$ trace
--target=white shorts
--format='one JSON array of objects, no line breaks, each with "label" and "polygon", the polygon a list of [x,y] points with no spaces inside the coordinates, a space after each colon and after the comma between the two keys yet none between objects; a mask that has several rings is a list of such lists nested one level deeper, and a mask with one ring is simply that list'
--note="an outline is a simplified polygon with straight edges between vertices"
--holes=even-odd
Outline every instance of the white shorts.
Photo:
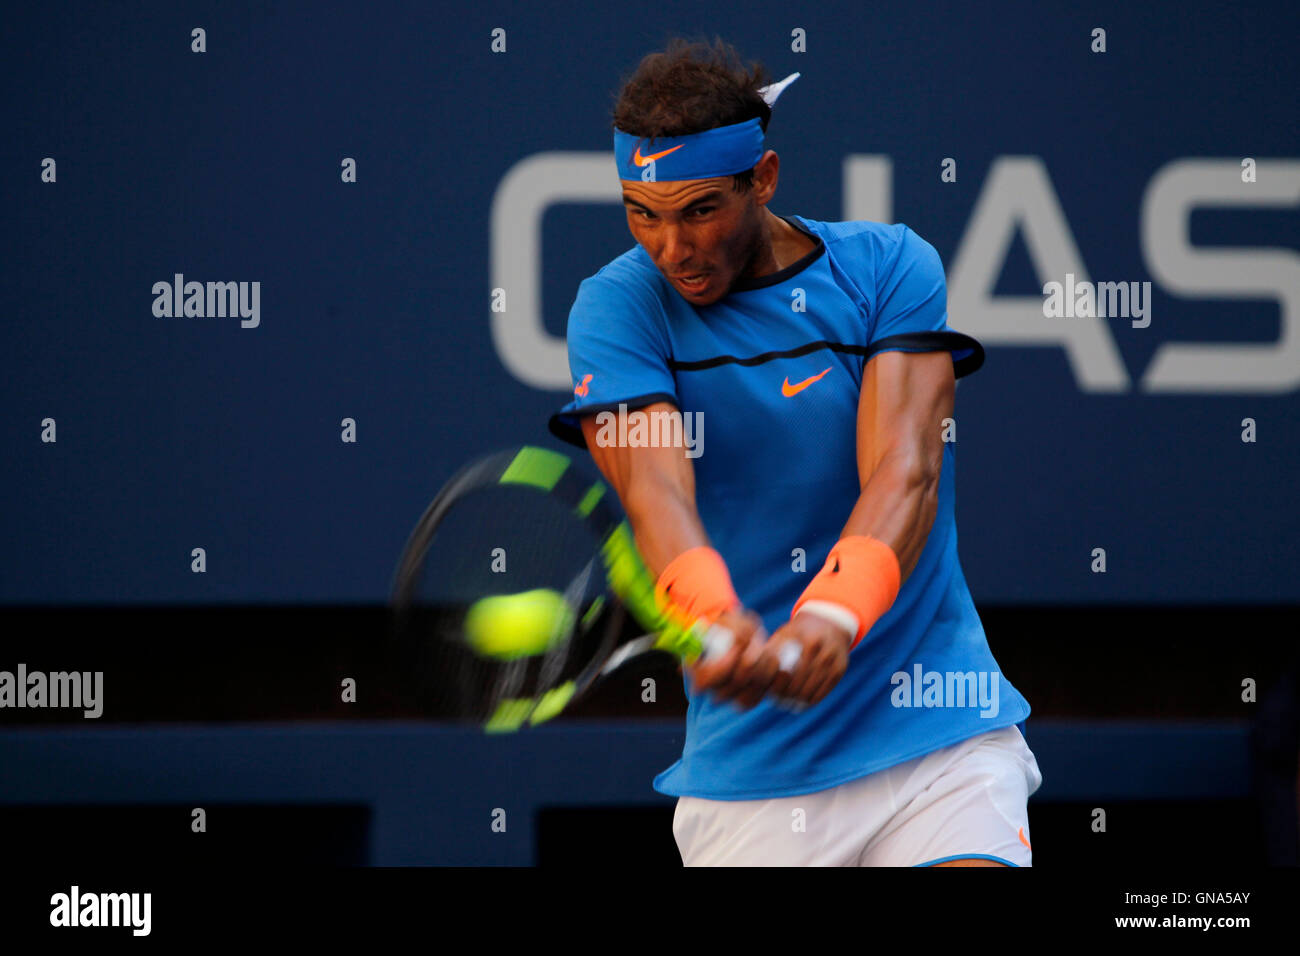
[{"label": "white shorts", "polygon": [[1032,865],[1027,799],[1042,783],[1038,764],[1018,728],[1013,726],[983,734],[829,789],[798,796],[755,800],[723,801],[684,796],[677,801],[672,829],[685,866],[924,866],[959,858],[983,858],[1014,866]]}]

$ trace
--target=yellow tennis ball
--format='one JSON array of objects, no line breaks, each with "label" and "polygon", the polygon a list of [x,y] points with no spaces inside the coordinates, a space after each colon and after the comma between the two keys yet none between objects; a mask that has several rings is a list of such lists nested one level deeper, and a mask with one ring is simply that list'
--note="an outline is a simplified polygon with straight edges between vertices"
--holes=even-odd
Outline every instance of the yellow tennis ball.
[{"label": "yellow tennis ball", "polygon": [[561,594],[553,589],[541,588],[515,594],[490,596],[478,600],[468,609],[464,624],[464,632],[469,645],[482,655],[507,660],[543,654],[566,638],[574,624],[574,612]]}]

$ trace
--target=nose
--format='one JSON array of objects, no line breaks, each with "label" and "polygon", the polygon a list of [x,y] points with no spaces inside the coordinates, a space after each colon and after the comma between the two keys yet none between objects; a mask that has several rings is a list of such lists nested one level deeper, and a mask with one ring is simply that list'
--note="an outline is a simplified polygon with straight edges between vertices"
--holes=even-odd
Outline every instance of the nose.
[{"label": "nose", "polygon": [[672,271],[677,272],[691,257],[694,251],[693,247],[685,238],[676,226],[668,226],[664,231],[663,243],[661,249],[661,259]]}]

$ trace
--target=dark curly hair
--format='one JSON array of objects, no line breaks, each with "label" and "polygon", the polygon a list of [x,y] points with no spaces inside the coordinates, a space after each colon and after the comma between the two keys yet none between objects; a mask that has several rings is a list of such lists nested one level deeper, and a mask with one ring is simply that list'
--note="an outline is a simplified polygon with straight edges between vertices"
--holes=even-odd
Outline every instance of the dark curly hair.
[{"label": "dark curly hair", "polygon": [[[613,110],[611,127],[645,138],[682,136],[758,118],[765,132],[772,112],[757,90],[771,81],[760,61],[744,65],[734,47],[715,36],[713,43],[672,37],[663,51],[646,55],[620,89]],[[753,169],[733,175],[733,190],[744,192],[753,187]]]}]

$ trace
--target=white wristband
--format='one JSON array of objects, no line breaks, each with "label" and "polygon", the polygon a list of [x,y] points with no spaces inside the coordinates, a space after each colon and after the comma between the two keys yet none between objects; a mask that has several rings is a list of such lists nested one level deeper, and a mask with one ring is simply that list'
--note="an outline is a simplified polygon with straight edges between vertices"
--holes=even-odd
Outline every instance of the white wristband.
[{"label": "white wristband", "polygon": [[851,610],[843,605],[837,603],[821,600],[809,600],[800,607],[799,614],[809,612],[833,624],[846,630],[852,638],[856,639],[860,623],[858,616]]}]

